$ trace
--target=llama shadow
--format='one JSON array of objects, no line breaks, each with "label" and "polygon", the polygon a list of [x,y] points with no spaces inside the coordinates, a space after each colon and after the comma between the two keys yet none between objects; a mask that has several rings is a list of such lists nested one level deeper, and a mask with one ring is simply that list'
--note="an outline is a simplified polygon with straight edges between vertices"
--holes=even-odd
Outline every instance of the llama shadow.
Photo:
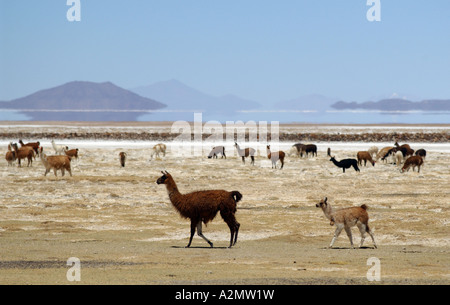
[{"label": "llama shadow", "polygon": [[225,246],[219,247],[215,247],[217,246],[212,247],[208,246],[192,246],[188,248],[187,248],[184,246],[171,246],[171,248],[180,249],[228,249],[228,247],[223,247]]},{"label": "llama shadow", "polygon": [[350,248],[352,247],[337,247],[333,246],[332,248],[328,247],[323,247],[320,249],[327,250],[365,250],[370,249],[372,250],[377,249],[374,246],[370,247],[366,246],[360,247]]}]

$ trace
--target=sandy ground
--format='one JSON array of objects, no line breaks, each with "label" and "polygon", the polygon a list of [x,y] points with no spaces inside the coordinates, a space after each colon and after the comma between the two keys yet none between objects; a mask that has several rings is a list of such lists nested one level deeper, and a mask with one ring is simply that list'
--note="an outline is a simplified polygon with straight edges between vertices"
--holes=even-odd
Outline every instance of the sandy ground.
[{"label": "sandy ground", "polygon": [[[402,175],[392,163],[363,167],[359,173],[351,169],[344,174],[330,162],[322,145],[318,157],[303,159],[288,157],[283,170],[271,169],[271,162],[262,156],[257,156],[255,165],[245,164],[229,151],[227,159],[213,160],[198,156],[185,156],[181,158],[172,152],[157,160],[149,161],[149,145],[124,146],[120,144],[105,146],[100,143],[79,146],[81,158],[73,163],[73,176],[55,177],[52,173],[44,177],[44,169],[38,158],[30,168],[8,167],[3,156],[0,165],[0,284],[75,284],[67,280],[67,258],[76,257],[81,261],[81,284],[370,284],[366,276],[369,270],[368,259],[374,257],[380,260],[381,284],[450,284],[450,187],[450,152],[430,151],[420,173],[410,171]],[[236,216],[241,225],[238,243],[228,250],[229,230],[219,215],[202,231],[216,246],[211,249],[202,238],[195,236],[191,249],[185,249],[189,235],[189,221],[181,218],[171,204],[164,186],[155,183],[162,169],[169,171],[175,179],[181,192],[209,189],[239,190],[243,195]],[[363,248],[352,249],[344,231],[338,239],[334,249],[327,249],[335,229],[315,205],[325,195],[334,207],[358,206],[364,203],[369,206],[370,223],[379,248],[375,250],[368,235]],[[355,147],[342,143],[333,150],[338,159],[356,155]],[[126,168],[119,167],[118,153],[127,150],[128,158]],[[360,237],[357,229],[353,228],[354,244],[359,245]],[[292,143],[285,143],[283,147],[288,148]]]}]

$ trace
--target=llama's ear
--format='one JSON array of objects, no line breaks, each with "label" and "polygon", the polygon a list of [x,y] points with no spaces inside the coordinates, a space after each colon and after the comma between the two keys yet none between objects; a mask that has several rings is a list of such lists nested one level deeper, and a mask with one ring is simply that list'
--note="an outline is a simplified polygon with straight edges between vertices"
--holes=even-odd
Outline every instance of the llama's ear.
[{"label": "llama's ear", "polygon": [[165,170],[165,174],[169,175],[170,174],[166,171]]},{"label": "llama's ear", "polygon": [[324,198],[324,203],[328,202],[327,201],[327,197]]}]

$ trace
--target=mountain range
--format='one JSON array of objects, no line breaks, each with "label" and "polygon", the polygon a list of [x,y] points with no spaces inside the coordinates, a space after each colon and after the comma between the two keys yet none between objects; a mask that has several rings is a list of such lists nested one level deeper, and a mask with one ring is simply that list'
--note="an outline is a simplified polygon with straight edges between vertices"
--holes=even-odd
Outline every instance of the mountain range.
[{"label": "mountain range", "polygon": [[395,99],[386,99],[375,102],[370,101],[362,103],[352,102],[348,102],[340,101],[333,104],[332,107],[338,110],[355,109],[374,110],[385,111],[389,112],[390,111],[450,111],[450,100],[424,100],[419,102],[415,102],[403,99],[393,98]]},{"label": "mountain range", "polygon": [[332,98],[317,94],[307,95],[276,103],[271,106],[265,105],[230,94],[221,96],[216,96],[202,92],[186,85],[178,80],[168,80],[145,86],[138,87],[127,90],[117,86],[110,82],[97,83],[84,81],[74,81],[52,88],[38,91],[30,95],[7,102],[0,102],[0,109],[16,111],[26,115],[35,121],[125,121],[148,120],[162,121],[193,120],[193,112],[202,112],[204,120],[257,120],[261,118],[265,120],[282,120],[296,121],[312,119],[310,112],[320,115],[325,114],[333,109],[340,110],[352,110],[356,109],[384,111],[405,111],[416,110],[428,112],[450,111],[450,100],[424,100],[420,102],[414,102],[395,96],[383,99],[377,102],[366,102],[362,103],[341,101],[337,98]]},{"label": "mountain range", "polygon": [[168,105],[168,110],[179,110],[203,112],[217,114],[217,113],[230,115],[241,110],[252,110],[260,108],[262,106],[257,102],[241,98],[232,94],[221,96],[215,96],[204,93],[188,86],[177,80],[172,79],[167,81],[158,82],[154,84],[130,89],[132,91],[142,96],[154,99]]},{"label": "mountain range", "polygon": [[16,99],[9,102],[0,102],[0,108],[17,110],[37,121],[132,121],[136,120],[138,116],[145,112],[164,108],[166,105],[151,99],[140,96],[134,93],[119,87],[110,82],[98,83],[79,81],[73,81],[56,87],[39,91],[25,97]]}]

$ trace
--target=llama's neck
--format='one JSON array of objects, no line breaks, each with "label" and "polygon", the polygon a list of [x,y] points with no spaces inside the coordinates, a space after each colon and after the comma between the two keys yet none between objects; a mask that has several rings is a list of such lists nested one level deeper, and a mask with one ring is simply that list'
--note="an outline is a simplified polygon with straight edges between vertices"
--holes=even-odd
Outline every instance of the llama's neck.
[{"label": "llama's neck", "polygon": [[340,162],[339,162],[334,159],[332,159],[332,162],[337,166],[341,165],[340,164]]},{"label": "llama's neck", "polygon": [[178,198],[183,195],[179,192],[177,185],[173,179],[174,178],[169,178],[168,182],[165,184],[169,197],[170,201],[171,199],[172,204],[176,206],[178,202]]},{"label": "llama's neck", "polygon": [[334,211],[333,210],[332,206],[329,204],[327,204],[326,207],[322,207],[322,209],[327,219],[332,220],[332,215]]},{"label": "llama's neck", "polygon": [[46,165],[48,163],[47,158],[47,157],[41,150],[41,153],[39,155],[41,160],[44,165]]}]

